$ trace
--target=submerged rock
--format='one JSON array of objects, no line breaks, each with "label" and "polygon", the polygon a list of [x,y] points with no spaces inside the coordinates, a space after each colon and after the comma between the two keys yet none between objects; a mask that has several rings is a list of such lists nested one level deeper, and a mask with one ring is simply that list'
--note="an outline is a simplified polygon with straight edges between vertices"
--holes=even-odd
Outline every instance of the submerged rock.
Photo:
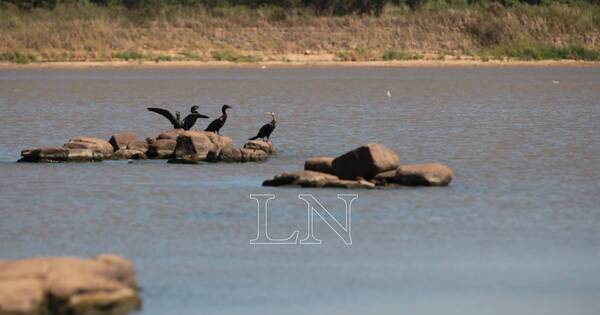
[{"label": "submerged rock", "polygon": [[333,175],[319,172],[311,171],[296,171],[298,172],[284,173],[275,176],[273,179],[263,181],[263,186],[279,186],[294,185],[312,187],[323,187],[327,181],[339,180],[339,178]]},{"label": "submerged rock", "polygon": [[67,162],[69,150],[64,148],[52,147],[43,147],[39,148],[29,149],[21,151],[22,158],[17,162]]},{"label": "submerged rock", "polygon": [[381,144],[375,143],[367,143],[367,144],[346,153],[336,158],[332,161],[332,167],[334,172],[339,178],[346,179],[355,179],[359,177],[368,179],[372,178],[378,173],[398,168],[400,164],[400,160],[397,154],[392,150]]},{"label": "submerged rock", "polygon": [[74,315],[93,314],[125,314],[140,307],[141,301],[138,295],[138,289],[133,265],[122,257],[114,255],[100,255],[92,259],[86,259],[71,257],[45,257],[17,260],[0,260],[0,315],[11,314],[31,315],[46,314],[70,314]]},{"label": "submerged rock", "polygon": [[434,186],[446,186],[453,180],[453,171],[448,167],[444,165],[436,163],[431,163],[429,164],[411,164],[403,165],[397,169],[394,180],[394,183],[401,185],[408,185],[415,186],[413,185]]},{"label": "submerged rock", "polygon": [[42,163],[57,162],[98,162],[103,160],[103,154],[99,151],[87,149],[69,149],[53,147],[47,147],[43,148],[38,148],[21,151],[22,158],[17,162],[38,162]]},{"label": "submerged rock", "polygon": [[110,158],[113,153],[113,146],[107,141],[98,138],[90,137],[78,137],[70,139],[65,145],[64,143],[63,148],[70,149],[86,149],[94,151],[98,151],[102,153],[103,158]]},{"label": "submerged rock", "polygon": [[312,187],[317,188],[321,187],[342,188],[375,188],[374,184],[364,180],[343,180],[334,175],[320,172],[303,170],[305,171],[300,171],[288,173],[284,173],[277,175],[272,179],[263,182],[263,186],[291,186]]},{"label": "submerged rock", "polygon": [[116,151],[123,149],[126,149],[129,143],[137,140],[137,137],[135,133],[129,132],[125,132],[121,133],[113,134],[109,140],[109,143],[113,146],[113,150]]},{"label": "submerged rock", "polygon": [[335,174],[332,165],[334,158],[330,157],[315,157],[313,158],[309,158],[309,159],[305,161],[304,169],[309,170],[331,174]]}]

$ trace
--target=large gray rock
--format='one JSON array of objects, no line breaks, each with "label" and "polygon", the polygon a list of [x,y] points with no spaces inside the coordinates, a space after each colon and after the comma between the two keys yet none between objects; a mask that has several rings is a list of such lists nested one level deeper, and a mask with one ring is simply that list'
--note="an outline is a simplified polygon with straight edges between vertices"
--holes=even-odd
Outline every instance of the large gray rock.
[{"label": "large gray rock", "polygon": [[133,265],[122,257],[114,255],[100,255],[92,259],[84,259],[72,257],[46,257],[17,260],[8,260],[0,261],[0,315],[16,314],[25,315],[54,314],[86,315],[117,314],[125,314],[138,308],[141,304]]},{"label": "large gray rock", "polygon": [[122,149],[126,149],[129,143],[137,140],[137,137],[135,133],[129,132],[125,132],[121,133],[113,134],[109,140],[109,143],[113,146],[113,150],[116,151]]},{"label": "large gray rock", "polygon": [[453,180],[453,171],[448,167],[444,165],[436,163],[432,163],[428,164],[411,164],[403,165],[397,169],[394,182],[401,185],[407,185],[438,186],[446,186]]},{"label": "large gray rock", "polygon": [[335,174],[333,168],[332,163],[334,159],[335,158],[329,157],[313,157],[305,161],[304,169],[331,174]]},{"label": "large gray rock", "polygon": [[173,158],[175,149],[177,142],[178,141],[171,139],[159,139],[151,143],[146,154],[148,158],[155,159],[164,159]]},{"label": "large gray rock", "polygon": [[110,158],[113,153],[113,146],[107,141],[98,138],[90,137],[78,137],[70,139],[65,145],[64,143],[63,148],[70,149],[86,149],[94,151],[98,151],[102,153],[103,158]]},{"label": "large gray rock", "polygon": [[350,179],[363,178],[368,179],[372,178],[379,173],[398,168],[400,164],[400,160],[397,154],[392,150],[383,145],[375,143],[368,143],[360,147],[338,157],[332,161],[332,165],[334,172],[339,178],[346,179]]}]

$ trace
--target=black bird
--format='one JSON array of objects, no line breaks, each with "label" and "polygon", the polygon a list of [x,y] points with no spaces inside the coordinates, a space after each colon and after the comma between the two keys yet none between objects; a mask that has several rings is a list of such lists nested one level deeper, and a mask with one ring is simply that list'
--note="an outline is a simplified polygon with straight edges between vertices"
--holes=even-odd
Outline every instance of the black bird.
[{"label": "black bird", "polygon": [[222,106],[222,116],[212,121],[205,130],[205,131],[214,132],[218,134],[219,134],[219,130],[222,128],[225,123],[227,118],[227,114],[226,110],[232,108],[232,107],[226,104]]},{"label": "black bird", "polygon": [[248,139],[249,140],[254,140],[260,138],[269,140],[269,138],[276,126],[276,113],[274,112],[269,112],[266,114],[270,114],[272,117],[272,121],[262,126],[256,136]]},{"label": "black bird", "polygon": [[177,111],[175,112],[176,116],[174,117],[170,111],[164,109],[158,108],[147,108],[148,110],[159,114],[163,116],[169,120],[172,124],[174,129],[180,129],[189,130],[195,123],[198,118],[208,118],[210,117],[199,113],[197,110],[200,106],[192,106],[190,110],[191,113],[186,116],[183,121],[180,118],[180,113]]}]

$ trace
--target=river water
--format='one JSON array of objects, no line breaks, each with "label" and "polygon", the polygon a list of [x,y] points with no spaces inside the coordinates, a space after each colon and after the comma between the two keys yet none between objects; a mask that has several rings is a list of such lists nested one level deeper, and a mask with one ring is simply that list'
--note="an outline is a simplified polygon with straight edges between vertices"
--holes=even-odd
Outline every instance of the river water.
[{"label": "river water", "polygon": [[[0,69],[0,257],[4,259],[44,255],[92,256],[101,252],[115,252],[132,260],[136,266],[144,304],[141,315],[194,314],[598,314],[600,306],[600,67],[453,67],[444,68],[278,68],[182,69]],[[108,139],[113,132],[134,131],[141,137],[156,135],[170,126],[165,119],[144,109],[153,105],[186,112],[191,104],[199,104],[201,112],[217,118],[222,104],[234,106],[222,133],[232,137],[238,147],[270,119],[266,111],[279,112],[279,123],[272,137],[278,153],[262,164],[169,165],[161,161],[113,161],[91,164],[16,164],[20,150],[31,147],[61,145],[72,136],[88,135]],[[441,162],[455,169],[455,179],[447,188],[406,188],[394,190],[309,190],[261,187],[262,181],[284,171],[301,169],[307,156],[335,156],[368,141],[378,141],[396,150],[404,163]],[[342,221],[344,207],[338,193],[359,193],[352,207],[352,246],[347,246],[324,222],[316,221],[315,230],[323,245],[249,245],[256,234],[257,203],[248,197],[253,193],[276,194],[269,204],[269,233],[275,237],[286,237],[294,229],[306,234],[306,206],[297,194],[311,193]]]}]

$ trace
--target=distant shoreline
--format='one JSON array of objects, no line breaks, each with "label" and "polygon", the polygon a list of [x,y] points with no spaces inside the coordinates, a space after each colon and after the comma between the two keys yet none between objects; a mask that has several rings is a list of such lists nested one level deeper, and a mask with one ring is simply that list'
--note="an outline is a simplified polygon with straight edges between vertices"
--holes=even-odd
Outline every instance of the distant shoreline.
[{"label": "distant shoreline", "polygon": [[555,66],[589,66],[596,67],[600,66],[600,62],[572,60],[551,60],[531,61],[513,60],[505,61],[492,60],[488,61],[474,60],[412,60],[390,61],[356,61],[304,60],[287,62],[275,61],[270,61],[249,63],[221,61],[165,61],[161,62],[147,61],[93,61],[43,62],[23,64],[9,63],[0,63],[0,69],[78,69],[101,68],[260,68],[265,67],[284,68],[307,67],[489,67],[522,66],[542,67]]}]

